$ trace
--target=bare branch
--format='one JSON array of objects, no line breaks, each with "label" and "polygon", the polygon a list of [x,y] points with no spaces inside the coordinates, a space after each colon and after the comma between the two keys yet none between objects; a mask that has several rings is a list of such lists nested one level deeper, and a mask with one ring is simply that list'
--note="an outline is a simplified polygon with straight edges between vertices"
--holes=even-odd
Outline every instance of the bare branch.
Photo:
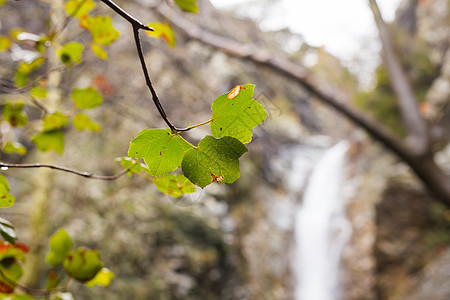
[{"label": "bare branch", "polygon": [[129,169],[125,169],[113,175],[96,175],[92,173],[80,171],[78,170],[65,167],[51,164],[43,164],[39,163],[31,164],[16,164],[0,162],[0,168],[48,168],[66,172],[91,179],[111,181],[119,178],[125,174],[129,171]]},{"label": "bare branch", "polygon": [[176,127],[171,123],[166,114],[162,106],[155,90],[153,86],[149,75],[141,45],[139,34],[139,29],[133,25],[133,30],[136,47],[141,64],[141,65],[147,85],[152,95],[152,98],[155,105],[162,118],[173,132],[177,131]]},{"label": "bare branch", "polygon": [[383,56],[390,78],[391,83],[398,100],[399,108],[409,136],[408,142],[412,149],[410,150],[418,152],[417,155],[425,155],[430,152],[430,141],[427,126],[425,120],[421,115],[418,108],[417,101],[410,83],[396,56],[390,32],[382,17],[378,6],[376,0],[369,0],[369,1],[379,33],[380,38],[383,48]]},{"label": "bare branch", "polygon": [[110,0],[100,0],[103,2],[131,24],[133,28],[133,33],[137,51],[141,65],[144,75],[146,83],[152,95],[152,99],[159,113],[163,119],[172,131],[173,132],[177,132],[178,130],[170,121],[167,116],[165,112],[154,88],[151,81],[146,64],[145,59],[143,52],[139,34],[139,30],[141,29],[150,31],[154,31],[154,29],[145,25],[141,22],[129,14],[112,1]]}]

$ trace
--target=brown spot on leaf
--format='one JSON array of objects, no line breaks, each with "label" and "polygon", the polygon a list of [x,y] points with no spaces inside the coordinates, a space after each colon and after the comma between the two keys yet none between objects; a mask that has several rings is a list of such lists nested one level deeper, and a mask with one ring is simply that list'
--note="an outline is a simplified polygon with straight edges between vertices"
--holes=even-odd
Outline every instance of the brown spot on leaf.
[{"label": "brown spot on leaf", "polygon": [[221,181],[224,179],[223,175],[218,176],[214,175],[211,171],[210,173],[212,177],[212,181],[220,182]]}]

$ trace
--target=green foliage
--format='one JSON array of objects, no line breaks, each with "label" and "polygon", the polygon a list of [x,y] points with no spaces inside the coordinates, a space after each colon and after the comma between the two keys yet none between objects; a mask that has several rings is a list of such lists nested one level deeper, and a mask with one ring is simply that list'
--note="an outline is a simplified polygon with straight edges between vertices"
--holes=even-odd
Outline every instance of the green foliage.
[{"label": "green foliage", "polygon": [[57,154],[62,154],[64,150],[64,133],[60,130],[53,130],[41,132],[36,135],[32,137],[31,141],[36,144],[37,149],[41,151],[45,151],[54,150]]},{"label": "green foliage", "polygon": [[187,12],[196,13],[198,13],[199,9],[196,3],[198,1],[194,0],[175,0],[174,2],[183,10]]},{"label": "green foliage", "polygon": [[96,56],[104,60],[106,60],[108,58],[108,54],[107,53],[100,45],[93,43],[91,45],[91,49]]},{"label": "green foliage", "polygon": [[188,178],[181,174],[171,174],[166,176],[157,178],[154,181],[155,185],[161,192],[169,195],[169,196],[177,198],[184,194],[196,192],[196,188],[194,184],[190,182]]},{"label": "green foliage", "polygon": [[[5,127],[11,132],[2,136],[2,152],[26,155],[26,148],[13,140],[23,140],[15,136],[18,131],[36,132],[35,125],[42,124],[42,129],[30,139],[39,151],[53,150],[62,155],[64,148],[64,132],[73,128],[67,126],[71,120],[76,130],[99,131],[101,127],[86,114],[78,110],[97,108],[103,101],[103,95],[92,87],[74,89],[69,97],[64,93],[62,101],[73,101],[74,107],[53,100],[54,84],[51,79],[52,72],[66,71],[83,62],[87,44],[98,58],[106,60],[108,55],[104,47],[116,41],[120,34],[114,27],[111,16],[90,16],[97,3],[92,0],[69,0],[64,2],[68,18],[76,18],[80,26],[89,31],[92,41],[84,43],[61,39],[59,27],[49,25],[47,34],[40,32],[36,34],[19,29],[11,29],[8,35],[0,36],[0,53],[8,51],[13,43],[33,54],[17,62],[13,80],[19,93],[28,101],[27,105],[33,104],[42,111],[41,121],[35,118],[39,114],[27,109],[32,121],[28,122],[23,103],[19,101],[2,103],[2,122],[8,122],[12,127],[29,126],[24,129]],[[252,130],[266,118],[266,112],[253,98],[254,85],[240,85],[228,93],[218,97],[213,103],[211,120],[192,126],[188,130],[210,123],[212,135],[205,136],[195,147],[182,136],[184,130],[170,129],[144,129],[131,142],[127,157],[118,159],[131,176],[137,173],[153,182],[161,192],[176,197],[195,192],[198,186],[202,188],[213,182],[233,183],[240,177],[239,158],[248,150],[244,144],[252,140]],[[101,262],[99,251],[82,248],[73,249],[73,241],[63,228],[50,238],[50,250],[45,260],[55,268],[48,275],[46,288],[51,295],[49,299],[63,299],[67,283],[67,276],[88,286],[108,286],[115,275]],[[7,220],[0,218],[0,234],[5,242],[0,244],[0,298],[7,294],[10,299],[34,299],[33,295],[19,294],[17,282],[23,275],[22,265],[29,247],[18,242],[14,226]],[[156,32],[146,32],[152,37],[162,37],[170,47],[175,47],[175,37],[172,28],[168,24],[150,23]],[[0,174],[0,207],[9,207],[15,202],[7,179]],[[175,0],[175,4],[187,12],[198,13],[196,0]],[[199,232],[204,229],[188,223],[183,230]],[[169,174],[181,167],[182,174]],[[56,59],[47,61],[56,52]],[[65,21],[60,24],[67,27],[70,23]],[[61,89],[66,93],[72,86]],[[25,287],[21,292],[30,292]],[[0,5],[6,1],[0,0]]]},{"label": "green foliage", "polygon": [[87,15],[91,10],[95,8],[96,4],[93,0],[68,0],[65,5],[65,9],[67,13],[68,14],[77,18],[80,18]]},{"label": "green foliage", "polygon": [[102,16],[90,17],[86,15],[81,18],[80,22],[80,26],[90,31],[93,41],[98,44],[103,45],[109,45],[115,41],[119,37],[120,33],[113,27],[113,23],[111,17],[106,16]]},{"label": "green foliage", "polygon": [[80,248],[69,253],[64,260],[63,266],[68,275],[81,282],[86,282],[92,280],[96,275],[102,268],[103,264],[100,259],[100,255],[98,250],[91,250]]},{"label": "green foliage", "polygon": [[171,133],[170,129],[143,129],[136,138],[132,140],[128,152],[128,156],[132,158],[144,158],[144,162],[147,164],[150,175],[155,176],[163,176],[179,167],[185,153],[190,147],[179,135]]},{"label": "green foliage", "polygon": [[25,257],[24,252],[28,250],[26,246],[22,244],[17,243],[13,244],[9,242],[0,243],[0,281],[1,293],[10,294],[14,292],[15,286],[13,283],[17,282],[23,274],[23,270],[21,266],[21,262],[23,262]]},{"label": "green foliage", "polygon": [[28,122],[28,118],[26,114],[23,110],[24,104],[23,106],[23,102],[18,101],[13,103],[9,102],[5,104],[2,110],[2,115],[3,117],[11,126],[16,127],[25,126]]},{"label": "green foliage", "polygon": [[43,99],[47,97],[47,90],[41,87],[37,86],[38,87],[33,87],[30,91],[30,95],[36,98],[38,98]]},{"label": "green foliage", "polygon": [[82,53],[84,49],[84,45],[80,43],[76,42],[68,42],[60,49],[59,49],[57,53],[64,64],[69,67],[73,65],[78,64],[82,62]]},{"label": "green foliage", "polygon": [[182,170],[187,178],[202,188],[214,181],[226,183],[234,183],[240,176],[239,163],[239,159],[247,150],[245,146],[237,139],[230,137],[225,137],[220,139],[216,139],[211,136],[207,136],[202,139],[197,147],[188,151],[182,161]]},{"label": "green foliage", "polygon": [[9,49],[12,43],[10,39],[6,36],[0,35],[0,53],[4,52]]},{"label": "green foliage", "polygon": [[74,102],[75,106],[81,109],[90,109],[98,106],[103,102],[103,98],[101,94],[93,88],[91,87],[87,87],[89,88],[79,89],[74,89],[72,93],[72,98]]},{"label": "green foliage", "polygon": [[13,205],[15,201],[15,197],[8,191],[10,191],[10,187],[8,182],[4,176],[0,174],[0,207],[9,207]]},{"label": "green foliage", "polygon": [[73,121],[74,126],[77,130],[84,131],[82,130],[87,130],[97,132],[101,130],[101,126],[93,121],[91,119],[88,115],[82,113],[78,113],[74,116]]},{"label": "green foliage", "polygon": [[213,101],[212,108],[213,114],[211,124],[210,124],[212,135],[217,138],[228,136],[234,137],[243,143],[249,143],[252,138],[252,128],[262,123],[265,119],[267,115],[261,104],[260,104],[252,98],[255,85],[246,84],[248,85],[238,85],[229,94],[220,96]]},{"label": "green foliage", "polygon": [[44,131],[51,131],[56,129],[60,129],[66,127],[68,123],[68,117],[62,113],[61,112],[57,112],[55,113],[49,114],[44,117],[43,124]]},{"label": "green foliage", "polygon": [[21,144],[17,142],[15,142],[7,141],[5,144],[3,149],[2,150],[4,153],[9,154],[16,153],[20,155],[24,155],[27,153],[27,149]]},{"label": "green foliage", "polygon": [[130,177],[132,174],[133,173],[139,173],[143,171],[148,171],[148,167],[145,165],[140,163],[138,160],[129,158],[130,157],[122,157],[115,159],[120,162],[124,169],[129,169],[128,174]]},{"label": "green foliage", "polygon": [[[207,136],[199,142],[198,146],[194,146],[181,137],[181,132],[173,132],[169,129],[144,129],[131,143],[128,153],[129,157],[138,159],[143,157],[148,169],[148,173],[154,177],[163,176],[177,169],[180,165],[185,177],[194,184],[202,188],[213,182],[234,183],[240,176],[239,159],[247,150],[244,144],[250,142],[252,138],[252,129],[263,121],[266,117],[266,113],[263,107],[253,99],[254,85],[247,84],[237,86],[228,93],[222,95],[215,99],[212,106],[213,115],[210,121],[212,136]],[[176,177],[161,179],[157,185],[160,190],[170,195],[180,196],[180,192],[194,192],[195,188],[185,185],[185,180],[178,182]]]},{"label": "green foliage", "polygon": [[60,283],[60,278],[57,273],[53,270],[51,270],[48,275],[46,285],[46,289],[51,290],[57,288]]},{"label": "green foliage", "polygon": [[112,279],[114,279],[115,275],[115,274],[105,267],[102,267],[100,271],[96,274],[94,278],[86,282],[86,286],[91,287],[97,285],[103,286],[105,287],[109,285]]},{"label": "green foliage", "polygon": [[51,249],[49,253],[47,254],[46,259],[51,265],[56,266],[62,263],[66,257],[68,253],[72,250],[73,246],[72,240],[66,231],[62,228],[50,238],[50,247]]}]

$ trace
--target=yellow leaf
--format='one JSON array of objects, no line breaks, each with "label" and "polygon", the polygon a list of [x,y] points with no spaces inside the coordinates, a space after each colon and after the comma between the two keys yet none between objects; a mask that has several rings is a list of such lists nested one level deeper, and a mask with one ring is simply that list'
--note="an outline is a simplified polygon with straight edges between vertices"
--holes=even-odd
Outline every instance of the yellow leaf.
[{"label": "yellow leaf", "polygon": [[172,28],[167,24],[155,23],[151,23],[147,25],[154,28],[154,31],[146,31],[147,34],[152,37],[157,38],[161,37],[167,42],[170,47],[174,47],[175,45],[175,36]]}]

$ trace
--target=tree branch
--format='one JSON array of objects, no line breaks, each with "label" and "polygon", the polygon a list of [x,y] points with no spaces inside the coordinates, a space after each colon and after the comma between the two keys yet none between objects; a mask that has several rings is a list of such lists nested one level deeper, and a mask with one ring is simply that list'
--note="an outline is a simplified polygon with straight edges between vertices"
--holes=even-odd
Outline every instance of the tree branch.
[{"label": "tree branch", "polygon": [[[248,60],[271,69],[275,72],[293,80],[302,86],[319,100],[330,106],[367,131],[372,137],[380,142],[408,164],[425,185],[446,205],[450,206],[450,177],[434,161],[431,151],[427,151],[425,144],[426,133],[423,125],[419,125],[416,129],[423,137],[421,146],[417,144],[411,144],[412,139],[405,143],[394,135],[380,123],[362,112],[355,109],[349,105],[350,101],[346,99],[339,99],[336,92],[326,90],[318,86],[314,79],[305,68],[283,57],[274,58],[267,52],[253,49],[254,47],[242,45],[235,41],[203,30],[186,20],[176,12],[172,11],[171,24],[187,37],[200,42],[239,59]],[[158,6],[156,10],[163,18],[166,14],[167,6]],[[410,104],[414,103],[408,100]]]},{"label": "tree branch", "polygon": [[139,30],[141,29],[149,31],[154,31],[154,29],[145,25],[141,22],[129,14],[112,1],[110,0],[100,0],[107,5],[132,25],[134,38],[139,58],[144,75],[146,83],[152,95],[152,99],[159,113],[163,119],[172,131],[173,132],[177,132],[178,130],[170,121],[167,116],[163,108],[151,81],[146,64],[145,59],[143,52],[139,34]]},{"label": "tree branch", "polygon": [[80,176],[92,179],[110,181],[118,179],[129,171],[129,169],[125,169],[113,175],[97,175],[87,172],[80,171],[78,170],[65,167],[51,164],[43,164],[39,163],[31,164],[16,164],[0,162],[0,168],[48,168],[66,172],[74,174]]},{"label": "tree branch", "polygon": [[419,112],[417,101],[410,83],[396,56],[394,47],[392,41],[391,35],[387,26],[383,19],[376,0],[369,0],[370,7],[373,13],[374,17],[379,33],[380,39],[383,49],[383,56],[386,67],[390,77],[390,81],[397,97],[400,111],[407,130],[409,135],[407,141],[412,151],[415,151],[418,156],[426,155],[431,152],[430,141],[426,122]]},{"label": "tree branch", "polygon": [[[366,129],[371,135],[400,156],[402,156],[409,151],[401,142],[398,138],[391,133],[378,122],[348,105],[349,99],[338,99],[335,95],[338,93],[327,92],[316,84],[315,81],[305,68],[285,58],[281,57],[274,58],[267,52],[260,50],[254,50],[249,46],[243,45],[235,41],[203,30],[196,25],[186,20],[176,12],[172,11],[171,20],[171,24],[186,36],[191,39],[195,40],[219,50],[229,55],[237,58],[249,60],[255,63],[269,68],[280,74],[292,79],[321,101],[335,109],[357,124]],[[162,16],[166,15],[167,6],[158,6],[155,10]]]}]

